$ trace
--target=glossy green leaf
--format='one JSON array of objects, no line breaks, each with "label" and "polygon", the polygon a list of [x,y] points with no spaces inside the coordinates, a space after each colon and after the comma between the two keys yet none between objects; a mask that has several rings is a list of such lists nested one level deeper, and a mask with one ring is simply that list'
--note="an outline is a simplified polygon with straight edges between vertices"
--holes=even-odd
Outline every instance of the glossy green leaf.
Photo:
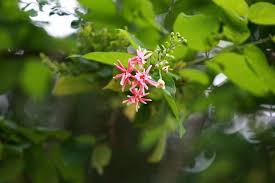
[{"label": "glossy green leaf", "polygon": [[260,2],[253,4],[249,9],[249,20],[254,23],[256,24],[265,25],[275,25],[275,5],[267,2]]},{"label": "glossy green leaf", "polygon": [[89,60],[113,66],[119,59],[125,67],[126,66],[128,65],[128,59],[132,57],[133,57],[133,55],[125,53],[119,52],[93,52],[83,55],[82,57],[88,60]]},{"label": "glossy green leaf", "polygon": [[153,152],[148,159],[148,162],[151,163],[157,163],[162,160],[163,157],[166,149],[166,141],[167,135],[165,131],[161,136],[156,146],[153,151]]},{"label": "glossy green leaf", "polygon": [[214,37],[218,32],[219,28],[219,24],[218,19],[214,18],[215,17],[208,16],[201,14],[190,16],[183,13],[180,13],[177,18],[174,24],[174,28],[173,28],[175,32],[179,32],[187,41],[187,45],[191,48],[197,50],[201,50],[203,51],[208,50],[214,46],[217,42]]},{"label": "glossy green leaf", "polygon": [[96,85],[97,82],[94,82],[92,78],[92,75],[86,74],[82,74],[84,75],[76,76],[62,76],[58,78],[56,82],[53,90],[53,94],[57,96],[71,95],[85,93],[93,91],[98,88]]},{"label": "glossy green leaf", "polygon": [[181,71],[180,70],[180,75],[182,76],[189,81],[198,83],[204,85],[209,85],[210,82],[209,79],[208,75],[204,72],[196,69],[185,69]]},{"label": "glossy green leaf", "polygon": [[112,152],[110,148],[105,144],[100,145],[96,146],[94,150],[93,151],[92,155],[91,162],[92,167],[96,168],[97,172],[101,175],[103,174],[103,168],[109,165],[110,159],[111,161]]},{"label": "glossy green leaf", "polygon": [[246,90],[257,96],[261,96],[265,95],[268,89],[262,81],[256,74],[249,66],[246,61],[245,57],[242,55],[234,53],[223,53],[221,54],[220,54],[214,58],[214,62],[218,64],[220,68],[224,73],[230,80],[241,88]]}]

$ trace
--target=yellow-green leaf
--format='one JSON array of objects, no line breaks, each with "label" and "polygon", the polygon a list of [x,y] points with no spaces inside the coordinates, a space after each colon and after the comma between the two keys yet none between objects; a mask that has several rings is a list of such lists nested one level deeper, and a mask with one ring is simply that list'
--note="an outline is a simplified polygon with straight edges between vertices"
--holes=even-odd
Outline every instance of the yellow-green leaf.
[{"label": "yellow-green leaf", "polygon": [[223,72],[230,80],[241,88],[246,90],[257,96],[261,96],[265,95],[268,90],[268,89],[262,81],[256,74],[248,65],[244,56],[239,54],[228,52],[230,53],[223,53],[216,56],[213,60],[220,68]]},{"label": "yellow-green leaf", "polygon": [[187,45],[191,48],[197,50],[201,50],[203,51],[208,50],[217,44],[217,42],[214,38],[214,37],[218,32],[219,28],[219,24],[218,19],[214,18],[215,17],[208,16],[201,14],[191,16],[183,13],[180,13],[177,18],[174,24],[173,28],[175,32],[179,32],[187,41]]},{"label": "yellow-green leaf", "polygon": [[114,65],[119,59],[125,67],[126,66],[128,65],[128,59],[134,56],[132,55],[127,53],[119,52],[91,52],[81,56],[84,58],[88,60],[94,61],[97,62],[104,64],[110,65]]},{"label": "yellow-green leaf", "polygon": [[103,174],[103,168],[107,166],[109,163],[111,159],[112,153],[111,149],[105,144],[100,145],[96,146],[94,150],[93,151],[91,161],[92,167],[96,168],[97,172],[101,175]]},{"label": "yellow-green leaf", "polygon": [[148,162],[151,163],[157,163],[162,160],[163,156],[165,152],[166,146],[166,141],[167,135],[165,131],[160,138],[153,152],[149,158],[148,157]]},{"label": "yellow-green leaf", "polygon": [[96,83],[93,79],[92,81],[93,75],[87,74],[82,74],[84,75],[76,76],[62,76],[57,79],[53,90],[53,94],[57,96],[70,95],[84,93],[92,91],[98,88],[97,85],[97,81]]},{"label": "yellow-green leaf", "polygon": [[209,79],[208,75],[204,72],[196,69],[185,69],[181,71],[180,70],[180,75],[184,77],[186,79],[192,82],[194,82],[204,85],[208,85],[209,83]]},{"label": "yellow-green leaf", "polygon": [[259,2],[252,5],[249,10],[249,20],[254,23],[256,24],[265,25],[275,25],[275,5],[272,4],[267,2]]}]

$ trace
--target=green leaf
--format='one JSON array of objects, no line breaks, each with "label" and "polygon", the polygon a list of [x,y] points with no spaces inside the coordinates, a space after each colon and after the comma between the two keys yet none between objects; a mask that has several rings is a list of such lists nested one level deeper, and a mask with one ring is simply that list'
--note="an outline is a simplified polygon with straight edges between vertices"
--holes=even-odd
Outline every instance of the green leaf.
[{"label": "green leaf", "polygon": [[108,24],[115,23],[116,19],[115,19],[117,11],[116,8],[114,1],[110,0],[79,0],[80,3],[83,7],[88,8],[89,11],[86,13],[85,17],[88,19],[94,21],[92,22],[97,22],[101,23],[103,22]]},{"label": "green leaf", "polygon": [[179,120],[177,124],[177,130],[179,134],[179,136],[181,139],[186,132],[186,130],[184,126],[183,125],[182,120]]},{"label": "green leaf", "polygon": [[28,16],[34,17],[38,15],[37,11],[33,9],[30,10],[26,12],[30,15]]},{"label": "green leaf", "polygon": [[265,25],[275,25],[275,5],[272,4],[267,2],[260,2],[253,4],[249,9],[249,20],[254,23],[256,24]]},{"label": "green leaf", "polygon": [[264,54],[261,49],[253,45],[248,45],[244,50],[244,54],[248,63],[255,72],[259,78],[261,78],[263,83],[274,93],[275,93],[275,71],[270,67]]},{"label": "green leaf", "polygon": [[3,154],[3,150],[4,146],[0,140],[0,162],[2,160]]},{"label": "green leaf", "polygon": [[26,152],[27,160],[26,167],[28,174],[31,178],[31,182],[36,183],[46,183],[50,182],[53,183],[57,183],[58,181],[58,174],[50,155],[45,153],[42,148],[41,146],[36,146]]},{"label": "green leaf", "polygon": [[171,111],[177,120],[179,120],[179,112],[175,99],[170,95],[165,92],[163,92],[163,95]]},{"label": "green leaf", "polygon": [[26,62],[21,76],[21,83],[22,87],[26,93],[36,99],[42,99],[47,93],[49,88],[50,80],[50,72],[48,68],[46,66],[41,63],[33,60],[29,60],[31,61]]},{"label": "green leaf", "polygon": [[116,13],[116,9],[115,4],[112,0],[97,0],[93,1],[89,0],[79,0],[80,3],[85,7],[90,8],[93,12],[93,13],[97,15],[112,16]]},{"label": "green leaf", "polygon": [[165,88],[164,92],[165,92],[171,96],[174,97],[176,93],[176,86],[174,80],[172,76],[167,74],[164,74],[162,77],[163,81],[164,79],[165,84]]},{"label": "green leaf", "polygon": [[153,153],[151,155],[148,159],[148,162],[151,163],[157,163],[162,160],[163,156],[165,152],[166,146],[166,141],[167,135],[165,131],[161,136],[155,148],[154,149]]},{"label": "green leaf", "polygon": [[88,144],[92,145],[96,143],[96,138],[94,136],[88,135],[81,135],[75,138],[76,142],[80,143],[81,144]]},{"label": "green leaf", "polygon": [[63,179],[65,182],[80,183],[84,183],[85,181],[85,177],[84,179],[85,173],[84,166],[88,159],[86,158],[88,155],[87,153],[83,153],[80,149],[79,146],[74,143],[74,141],[68,141],[68,143],[64,144],[62,147],[58,145],[54,146],[52,154],[54,163]]},{"label": "green leaf", "polygon": [[234,42],[235,43],[240,44],[244,42],[248,39],[250,35],[250,31],[246,25],[242,26],[244,28],[238,28],[240,29],[231,26],[229,25],[224,25],[223,28],[223,33],[227,39],[228,39]]},{"label": "green leaf", "polygon": [[53,129],[38,127],[40,128],[35,128],[35,131],[44,135],[49,139],[49,138],[52,139],[63,140],[61,141],[68,139],[71,135],[71,133],[65,130],[59,129]]},{"label": "green leaf", "polygon": [[144,47],[140,40],[139,40],[132,34],[127,31],[122,29],[118,29],[121,34],[129,41],[132,46],[136,49],[140,46],[140,47]]},{"label": "green leaf", "polygon": [[128,59],[134,56],[132,55],[127,53],[117,52],[92,52],[84,55],[82,57],[88,60],[94,61],[105,64],[114,66],[113,65],[119,60],[121,61],[124,66],[128,66]]},{"label": "green leaf", "polygon": [[2,160],[1,159],[0,168],[0,183],[14,182],[15,179],[22,173],[24,165],[24,162],[22,158],[16,157],[9,157],[9,158]]},{"label": "green leaf", "polygon": [[218,32],[219,28],[219,24],[218,19],[214,18],[215,17],[208,16],[201,14],[190,16],[183,13],[180,13],[177,18],[174,24],[174,28],[173,28],[175,32],[179,32],[187,41],[187,44],[190,48],[203,51],[208,50],[214,46],[217,42],[214,38],[214,37]]},{"label": "green leaf", "polygon": [[271,38],[271,39],[275,44],[275,36],[274,34]]},{"label": "green leaf", "polygon": [[93,91],[98,88],[96,85],[97,82],[93,81],[93,75],[87,74],[82,74],[84,75],[76,76],[62,76],[58,78],[56,82],[53,90],[53,94],[57,96],[72,95],[84,93]]},{"label": "green leaf", "polygon": [[96,146],[94,150],[93,151],[92,155],[91,162],[92,167],[96,168],[97,172],[101,175],[103,174],[103,168],[109,165],[110,159],[111,161],[112,152],[110,148],[105,144],[100,145]]},{"label": "green leaf", "polygon": [[246,18],[248,15],[248,6],[245,0],[213,0],[213,2],[223,9],[225,12],[235,17],[236,18],[241,17]]},{"label": "green leaf", "polygon": [[0,50],[2,49],[6,49],[14,47],[13,46],[11,35],[8,30],[7,30],[0,28],[0,39],[1,41]]},{"label": "green leaf", "polygon": [[181,71],[180,70],[180,75],[184,77],[186,79],[192,82],[194,82],[204,85],[209,85],[210,82],[209,79],[208,75],[202,71],[195,69],[185,69]]},{"label": "green leaf", "polygon": [[223,11],[224,13],[223,20],[224,24],[223,29],[223,33],[225,37],[234,42],[238,44],[243,43],[250,36],[250,32],[247,26],[248,8],[248,6],[245,0],[214,0],[213,2],[219,6]]},{"label": "green leaf", "polygon": [[121,85],[120,85],[118,80],[113,79],[102,89],[106,90],[109,89],[107,90],[112,90],[116,92],[120,92],[121,90]]},{"label": "green leaf", "polygon": [[233,53],[223,53],[218,55],[212,60],[217,64],[218,64],[220,68],[224,73],[230,80],[241,88],[246,90],[257,96],[262,96],[266,94],[267,90],[267,89],[263,82],[258,78],[256,74],[248,65],[244,56],[239,54]]},{"label": "green leaf", "polygon": [[[13,85],[14,87],[19,77],[22,66],[22,62],[18,62],[13,60],[6,60],[8,61],[1,60],[0,65],[0,81],[1,79],[0,88],[0,93],[4,93],[8,91],[6,90],[12,89]],[[0,35],[0,39],[1,41],[1,37]]]},{"label": "green leaf", "polygon": [[125,19],[130,23],[136,24],[139,27],[146,27],[151,26],[155,28],[156,29],[160,30],[161,28],[160,26],[155,20],[156,15],[155,14],[152,3],[148,0],[130,0],[132,1],[127,0],[123,0],[121,1],[122,5],[122,14]]}]

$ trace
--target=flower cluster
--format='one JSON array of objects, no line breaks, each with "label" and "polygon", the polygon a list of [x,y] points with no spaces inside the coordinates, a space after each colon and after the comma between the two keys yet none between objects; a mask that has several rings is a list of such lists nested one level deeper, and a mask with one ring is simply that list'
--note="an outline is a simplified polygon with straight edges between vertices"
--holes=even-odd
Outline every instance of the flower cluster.
[{"label": "flower cluster", "polygon": [[149,65],[147,69],[144,68],[146,63],[146,60],[153,54],[145,49],[138,48],[136,52],[137,52],[137,55],[133,57],[128,60],[128,66],[126,69],[123,65],[119,60],[117,64],[115,64],[115,66],[121,73],[113,77],[116,79],[120,79],[120,84],[123,92],[127,86],[129,86],[129,90],[132,95],[127,95],[128,99],[127,99],[122,102],[131,105],[129,104],[134,104],[137,112],[140,107],[140,103],[147,104],[147,102],[152,101],[151,99],[145,98],[143,98],[149,94],[150,93],[146,93],[146,90],[148,90],[150,85],[151,86],[158,87],[158,82],[157,82],[151,79],[150,72],[152,65]]}]

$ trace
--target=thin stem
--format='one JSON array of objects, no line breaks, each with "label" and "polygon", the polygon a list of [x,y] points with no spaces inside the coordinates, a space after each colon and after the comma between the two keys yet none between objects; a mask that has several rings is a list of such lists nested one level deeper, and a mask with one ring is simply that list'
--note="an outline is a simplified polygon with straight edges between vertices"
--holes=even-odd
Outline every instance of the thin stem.
[{"label": "thin stem", "polygon": [[190,66],[199,64],[204,62],[215,57],[215,56],[216,55],[222,52],[226,51],[230,51],[236,49],[241,49],[247,46],[248,45],[256,45],[261,44],[267,42],[271,40],[271,36],[255,41],[251,42],[238,46],[234,45],[227,47],[224,48],[217,52],[214,56],[211,57],[207,56],[193,60],[193,61],[187,63],[187,66]]}]

